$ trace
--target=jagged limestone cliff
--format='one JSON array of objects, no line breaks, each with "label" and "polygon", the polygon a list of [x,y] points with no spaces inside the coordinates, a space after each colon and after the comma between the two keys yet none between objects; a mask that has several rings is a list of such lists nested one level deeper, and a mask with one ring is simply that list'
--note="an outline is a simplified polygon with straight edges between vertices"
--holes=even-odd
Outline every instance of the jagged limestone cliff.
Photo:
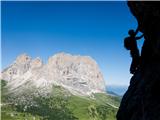
[{"label": "jagged limestone cliff", "polygon": [[89,95],[93,93],[101,93],[105,92],[105,83],[101,72],[97,64],[91,57],[85,56],[73,56],[69,54],[63,53],[59,53],[49,58],[47,64],[43,64],[42,60],[39,58],[32,59],[31,57],[25,54],[19,55],[15,61],[14,61],[12,65],[11,65],[2,72],[2,79],[8,81],[7,86],[10,92],[15,93],[24,91],[29,90],[33,91],[37,88],[40,93],[45,94],[51,89],[52,89],[53,84],[54,85],[62,86],[73,94],[78,95]]}]

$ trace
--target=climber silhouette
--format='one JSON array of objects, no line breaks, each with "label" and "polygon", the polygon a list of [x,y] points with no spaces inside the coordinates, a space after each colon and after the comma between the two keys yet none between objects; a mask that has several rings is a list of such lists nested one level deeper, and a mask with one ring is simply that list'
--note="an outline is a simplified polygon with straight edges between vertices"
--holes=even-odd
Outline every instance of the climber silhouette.
[{"label": "climber silhouette", "polygon": [[137,37],[136,36],[139,30],[139,28],[137,28],[137,29],[134,33],[134,30],[132,29],[128,31],[129,37],[126,37],[124,40],[124,47],[128,50],[130,50],[130,54],[132,58],[132,62],[130,68],[130,73],[133,74],[135,73],[139,66],[140,60],[140,56],[139,51],[137,45],[137,41],[135,40],[138,40],[142,38],[143,37],[143,33],[141,36]]}]

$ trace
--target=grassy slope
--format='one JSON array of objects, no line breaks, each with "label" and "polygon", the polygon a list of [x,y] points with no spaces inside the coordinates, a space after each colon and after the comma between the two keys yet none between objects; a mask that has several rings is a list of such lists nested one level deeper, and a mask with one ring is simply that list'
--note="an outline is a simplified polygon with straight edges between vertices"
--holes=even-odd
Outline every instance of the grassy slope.
[{"label": "grassy slope", "polygon": [[1,120],[26,120],[24,119],[29,120],[35,120],[33,119],[38,120],[42,120],[39,118],[43,118],[37,115],[33,115],[29,113],[21,112],[17,112],[14,108],[13,106],[9,105],[5,105],[3,106],[2,107],[1,116]]},{"label": "grassy slope", "polygon": [[[115,120],[115,117],[117,110],[119,102],[116,97],[107,96],[106,94],[95,94],[95,99],[86,98],[75,96],[71,96],[69,99],[69,104],[68,106],[71,111],[72,111],[75,116],[76,117],[81,119],[79,120]],[[111,106],[112,105],[116,106],[115,107],[115,108]]]},{"label": "grassy slope", "polygon": [[31,120],[35,119],[36,120],[42,120],[40,119],[49,120],[115,120],[115,116],[118,108],[120,99],[117,97],[109,96],[105,94],[100,93],[98,94],[94,94],[94,98],[76,96],[72,95],[67,96],[65,95],[70,93],[66,91],[66,90],[60,87],[56,86],[54,88],[51,97],[46,99],[40,98],[36,99],[39,106],[38,108],[31,108],[24,112],[21,106],[16,107],[13,105],[5,105],[5,95],[3,95],[3,91],[5,90],[6,92],[5,83],[3,83],[2,88],[2,97],[3,101],[2,112],[2,120],[25,120],[23,119]]}]

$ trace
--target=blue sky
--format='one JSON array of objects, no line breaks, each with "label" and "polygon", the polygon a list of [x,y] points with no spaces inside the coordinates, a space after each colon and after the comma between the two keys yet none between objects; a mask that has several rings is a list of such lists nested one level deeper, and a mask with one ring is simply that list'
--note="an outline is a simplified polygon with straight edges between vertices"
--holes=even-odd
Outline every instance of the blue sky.
[{"label": "blue sky", "polygon": [[[2,68],[6,67],[14,61],[17,56],[23,53],[27,53],[29,55],[34,58],[38,56],[42,58],[44,62],[47,62],[48,57],[60,52],[64,52],[73,54],[78,55],[85,55],[90,56],[96,60],[99,65],[107,84],[122,85],[128,85],[131,75],[129,74],[129,70],[131,59],[128,51],[123,48],[123,40],[127,35],[127,31],[131,28],[135,29],[137,27],[137,23],[135,19],[131,14],[127,5],[125,1],[117,2],[113,1],[99,2],[57,2],[51,1],[53,2],[2,2],[2,64]],[[138,44],[142,45],[142,42]]]}]

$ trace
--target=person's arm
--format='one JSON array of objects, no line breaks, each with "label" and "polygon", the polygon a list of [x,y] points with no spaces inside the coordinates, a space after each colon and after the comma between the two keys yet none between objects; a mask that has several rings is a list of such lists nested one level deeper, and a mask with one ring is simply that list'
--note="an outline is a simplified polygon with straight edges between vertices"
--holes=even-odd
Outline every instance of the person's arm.
[{"label": "person's arm", "polygon": [[139,31],[139,26],[138,26],[135,32],[135,37]]},{"label": "person's arm", "polygon": [[143,33],[141,36],[137,37],[134,38],[137,40],[138,40],[142,38],[143,37]]}]

